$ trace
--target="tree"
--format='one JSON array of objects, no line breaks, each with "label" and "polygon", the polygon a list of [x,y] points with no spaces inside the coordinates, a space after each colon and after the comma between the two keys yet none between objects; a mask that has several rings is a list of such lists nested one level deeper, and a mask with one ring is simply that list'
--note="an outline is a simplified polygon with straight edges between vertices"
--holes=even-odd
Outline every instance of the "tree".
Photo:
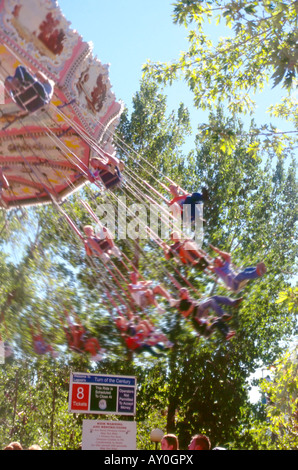
[{"label": "tree", "polygon": [[[172,309],[167,312],[162,323],[165,330],[175,345],[165,361],[166,367],[158,370],[166,385],[162,389],[160,401],[155,403],[164,417],[166,399],[168,432],[175,432],[182,436],[180,444],[186,448],[190,435],[200,428],[211,434],[216,443],[233,442],[233,433],[243,418],[247,404],[247,379],[260,360],[269,361],[280,352],[279,338],[292,334],[295,325],[294,319],[282,305],[275,304],[276,295],[295,273],[295,259],[297,252],[295,245],[295,224],[297,217],[297,183],[295,179],[295,163],[288,151],[289,166],[271,150],[261,158],[259,149],[254,153],[247,151],[252,140],[251,136],[243,132],[243,125],[239,116],[237,120],[226,117],[221,107],[216,112],[210,113],[208,127],[215,132],[197,133],[196,148],[191,154],[188,162],[175,177],[176,182],[190,191],[202,184],[208,188],[209,198],[204,205],[204,216],[207,222],[205,227],[204,246],[208,250],[208,241],[232,251],[236,266],[252,265],[263,258],[268,265],[268,273],[263,281],[246,286],[244,294],[245,298],[239,314],[235,313],[232,324],[237,330],[237,341],[227,345],[217,336],[208,341],[194,335],[191,327]],[[179,266],[179,269],[201,294],[210,289],[210,279]],[[237,143],[234,150],[218,144],[220,126],[231,129]],[[155,278],[161,276],[154,269],[152,261],[158,261],[159,266],[163,263],[157,249],[145,265],[140,264],[141,269],[145,268]],[[143,123],[146,118],[145,99],[142,107],[138,106],[138,120],[136,110],[132,113],[132,122]],[[122,139],[127,142],[126,135],[131,144],[134,140],[132,134],[123,132]],[[165,269],[174,275],[172,263],[167,263]],[[216,285],[219,292],[226,293],[220,285]],[[146,161],[155,165],[148,154]],[[126,123],[125,130],[133,128]],[[175,278],[184,285],[180,276]],[[240,439],[232,445],[240,445]]]},{"label": "tree", "polygon": [[156,190],[161,191],[160,183],[168,184],[167,178],[175,179],[183,171],[187,171],[186,159],[182,149],[186,136],[190,134],[191,128],[189,113],[184,104],[180,103],[178,110],[168,111],[167,106],[167,98],[158,85],[152,80],[143,79],[140,85],[140,89],[133,98],[133,110],[130,117],[127,110],[123,113],[120,124],[117,130],[116,140],[120,157],[127,161],[130,170],[137,172],[139,176],[155,186]]},{"label": "tree", "polygon": [[[297,2],[257,2],[249,1],[211,2],[181,1],[174,4],[174,22],[186,25],[189,32],[189,50],[171,64],[149,63],[144,66],[144,75],[153,77],[160,83],[169,84],[180,78],[184,79],[193,93],[195,107],[212,112],[209,122],[200,126],[197,138],[197,159],[196,168],[197,180],[209,189],[210,199],[204,207],[204,216],[208,222],[205,230],[205,241],[211,241],[216,245],[222,243],[233,253],[236,265],[246,265],[264,257],[269,267],[266,286],[245,289],[246,300],[237,319],[237,328],[243,349],[238,360],[247,367],[246,374],[258,356],[267,362],[272,354],[278,354],[278,336],[287,330],[290,335],[295,333],[295,314],[290,321],[287,309],[276,310],[275,300],[280,291],[287,291],[294,275],[297,252],[292,243],[296,238],[297,208],[297,188],[295,154],[297,121],[297,107],[291,92],[295,86],[297,66],[297,49],[294,38],[296,33]],[[279,104],[270,106],[271,115],[283,117],[294,124],[294,130],[284,134],[268,124],[258,127],[252,122],[248,132],[241,123],[240,113],[254,112],[253,95],[261,90],[270,79],[274,88],[282,84],[288,94]],[[223,20],[228,27],[233,27],[235,33],[220,40],[214,45],[204,31],[204,21],[214,19],[218,22]],[[220,102],[226,111],[215,114],[213,108]],[[291,226],[289,233],[283,230],[289,221]],[[267,331],[267,340],[261,332],[262,328]],[[288,239],[293,248],[287,250]],[[254,345],[259,349],[253,355]],[[279,322],[284,314],[285,322]],[[289,181],[291,189],[286,188]]]},{"label": "tree", "polygon": [[[266,80],[272,76],[274,86],[280,83],[287,89],[294,88],[297,69],[297,43],[295,37],[297,14],[297,3],[291,0],[259,1],[244,0],[221,1],[195,1],[184,0],[174,3],[174,22],[188,26],[195,26],[196,30],[191,30],[189,35],[190,47],[188,53],[182,54],[179,61],[170,65],[157,64],[154,68],[156,77],[161,80],[174,80],[180,71],[185,72],[185,77],[190,87],[194,91],[197,104],[202,107],[211,107],[213,102],[218,100],[219,96],[223,99],[229,99],[231,111],[242,112],[249,103],[248,93],[258,90],[263,87]],[[220,39],[212,52],[213,44],[203,32],[203,24],[205,20],[211,21],[214,17],[218,24],[222,19],[229,28],[234,28],[235,37]]]},{"label": "tree", "polygon": [[[194,96],[194,103],[197,108],[210,110],[221,101],[232,116],[242,113],[253,113],[255,106],[254,95],[263,90],[268,81],[274,87],[281,85],[285,92],[280,104],[273,104],[270,108],[271,114],[296,122],[293,130],[282,133],[272,125],[264,124],[253,133],[264,136],[263,149],[270,145],[282,152],[283,147],[296,147],[297,105],[294,94],[297,72],[297,2],[292,0],[256,1],[247,0],[217,1],[204,1],[182,0],[174,3],[174,23],[183,24],[188,30],[189,50],[181,54],[179,59],[171,63],[147,63],[144,67],[145,75],[150,74],[159,82],[169,84],[180,78],[186,81]],[[228,29],[233,29],[232,35],[220,38],[216,44],[205,34],[204,23],[213,21],[217,24],[222,21]],[[221,125],[217,134],[221,144],[233,150],[235,143],[235,135],[230,133],[230,129]],[[252,151],[256,144],[252,141],[251,146]]]},{"label": "tree", "polygon": [[[204,204],[205,229],[204,248],[209,251],[208,242],[232,251],[234,264],[243,266],[264,258],[268,266],[267,276],[246,286],[243,292],[244,300],[239,310],[234,312],[230,325],[238,334],[231,342],[225,342],[217,332],[209,339],[197,336],[188,322],[166,304],[166,313],[161,316],[152,308],[138,314],[147,316],[168,335],[174,346],[164,358],[156,359],[146,355],[129,354],[115,327],[106,296],[106,279],[113,294],[117,289],[108,271],[100,264],[89,264],[82,243],[74,235],[63,216],[51,206],[33,211],[30,227],[36,226],[35,251],[29,243],[21,264],[30,295],[18,311],[19,325],[16,332],[12,308],[8,324],[17,337],[18,354],[28,360],[21,374],[26,376],[21,385],[22,396],[26,399],[27,378],[25,369],[31,370],[32,349],[26,319],[40,317],[44,331],[63,355],[63,361],[54,363],[65,378],[71,366],[83,371],[136,375],[139,383],[137,422],[145,433],[149,422],[181,435],[181,446],[186,448],[191,434],[201,430],[211,435],[213,445],[233,443],[235,449],[243,441],[235,436],[235,429],[243,423],[243,417],[247,411],[248,378],[260,361],[271,363],[280,352],[280,341],[291,335],[295,326],[293,313],[289,313],[284,303],[276,304],[277,293],[288,290],[297,251],[294,240],[297,200],[297,190],[293,164],[286,166],[284,160],[269,157],[264,163],[257,150],[254,155],[247,151],[251,137],[242,134],[242,120],[227,118],[221,108],[210,114],[208,125],[216,130],[224,122],[238,137],[236,149],[227,149],[218,144],[216,133],[197,134],[196,148],[186,158],[182,150],[184,136],[189,128],[188,112],[181,105],[178,112],[168,113],[165,98],[158,85],[146,80],[134,98],[134,109],[131,115],[124,113],[117,135],[118,153],[127,163],[127,184],[123,189],[131,202],[140,201],[147,182],[158,194],[151,190],[150,195],[158,200],[159,194],[167,196],[166,185],[172,180],[189,190],[198,188],[198,183],[205,184],[209,191],[209,200]],[[138,268],[145,278],[165,283],[175,297],[178,293],[170,280],[169,275],[182,285],[188,285],[187,280],[194,288],[193,295],[198,298],[212,292],[229,294],[214,278],[166,260],[159,245],[147,238],[133,244],[127,240],[118,242],[129,259],[134,258],[136,245],[139,251]],[[53,421],[49,404],[45,409],[45,446],[64,448],[77,445],[80,420],[74,422],[66,416],[66,390],[56,380],[47,391],[48,382],[53,376],[46,369],[52,365],[52,358],[43,358],[48,365],[43,368],[42,361],[34,361],[33,368],[40,372],[39,387],[33,380],[32,394],[39,393],[40,400],[55,404],[56,413]],[[58,313],[65,304],[74,305],[82,320],[86,322],[108,350],[107,358],[93,367],[86,356],[71,354],[67,349],[62,329],[57,326]],[[82,194],[73,196],[63,207],[79,227],[91,221],[79,201],[85,196],[95,210],[108,194],[99,195],[87,186]],[[28,437],[36,439],[38,431],[33,419],[27,427]],[[12,405],[10,401],[3,410],[9,417],[9,429],[14,428],[11,424]],[[127,275],[124,266],[117,262],[119,273]],[[11,280],[6,274],[2,276],[6,287]],[[16,386],[11,378],[10,385],[14,391]],[[41,284],[46,295],[40,296]],[[68,436],[61,431],[64,425]],[[50,437],[54,425],[55,435]]]},{"label": "tree", "polygon": [[67,400],[69,370],[62,362],[56,363],[45,358],[31,361],[22,358],[18,364],[8,363],[1,368],[1,409],[0,413],[1,449],[13,440],[21,442],[22,446],[26,448],[33,444],[38,444],[44,449],[78,447],[78,438],[72,440],[75,430],[73,425],[74,417],[68,413],[65,404]]},{"label": "tree", "polygon": [[285,355],[274,364],[274,371],[272,380],[263,381],[261,385],[262,391],[267,395],[267,402],[266,407],[268,427],[272,434],[273,448],[293,450],[297,450],[298,446],[298,383],[297,346],[292,351],[288,351]]},{"label": "tree", "polygon": [[262,391],[262,404],[260,404],[263,416],[255,416],[251,421],[250,426],[245,429],[242,428],[239,433],[243,442],[246,441],[246,449],[283,450],[297,450],[297,393],[298,389],[297,378],[297,347],[294,343],[294,347],[291,347],[270,366],[266,377],[259,380],[259,385]]}]

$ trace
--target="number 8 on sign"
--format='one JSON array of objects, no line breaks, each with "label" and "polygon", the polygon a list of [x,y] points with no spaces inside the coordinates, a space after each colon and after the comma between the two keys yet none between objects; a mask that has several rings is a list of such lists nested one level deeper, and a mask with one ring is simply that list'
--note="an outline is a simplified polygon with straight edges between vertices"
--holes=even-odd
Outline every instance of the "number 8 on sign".
[{"label": "number 8 on sign", "polygon": [[77,392],[77,399],[79,400],[83,400],[84,396],[84,388],[82,387],[78,387]]},{"label": "number 8 on sign", "polygon": [[74,410],[83,410],[87,411],[89,408],[89,385],[87,384],[73,384],[72,389],[71,409]]}]

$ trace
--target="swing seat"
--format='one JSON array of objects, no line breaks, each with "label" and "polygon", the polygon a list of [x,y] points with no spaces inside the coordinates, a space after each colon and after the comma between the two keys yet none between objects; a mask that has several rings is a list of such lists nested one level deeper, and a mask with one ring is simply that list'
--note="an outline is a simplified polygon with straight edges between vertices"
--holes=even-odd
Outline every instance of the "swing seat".
[{"label": "swing seat", "polygon": [[53,90],[53,85],[49,82],[45,81],[45,83],[39,80],[27,70],[27,68],[23,66],[17,66],[14,76],[7,76],[5,82],[5,86],[8,87],[9,93],[16,104],[22,109],[30,113],[34,112],[48,104],[50,102]]},{"label": "swing seat", "polygon": [[87,339],[86,339],[84,347],[86,352],[92,353],[90,354],[93,356],[95,356],[100,350],[101,349],[100,344],[96,338],[92,337]]},{"label": "swing seat", "polygon": [[96,240],[99,247],[104,253],[108,251],[111,248],[109,242],[105,239],[98,239]]},{"label": "swing seat", "polygon": [[207,260],[203,257],[199,259],[198,263],[195,264],[195,266],[198,270],[203,271],[209,266],[209,264]]},{"label": "swing seat", "polygon": [[133,339],[135,338],[130,337],[125,339],[125,342],[127,346],[130,350],[135,350],[139,348],[140,346],[140,344]]},{"label": "swing seat", "polygon": [[233,289],[233,292],[237,294],[238,293],[241,291],[242,291],[249,281],[250,280],[242,280],[244,281],[240,282],[237,289]]},{"label": "swing seat", "polygon": [[142,346],[142,339],[139,334],[136,334],[136,335],[129,337],[125,337],[125,342],[127,347],[131,350],[137,350],[141,348]]},{"label": "swing seat", "polygon": [[46,345],[44,341],[40,340],[35,340],[34,345],[34,349],[36,353],[41,355],[46,354],[49,350],[48,345]]},{"label": "swing seat", "polygon": [[12,93],[12,97],[16,104],[21,108],[26,111],[30,113],[34,112],[43,107],[47,105],[50,101],[42,85],[38,82],[34,82],[29,84],[25,86],[21,86],[17,91]]},{"label": "swing seat", "polygon": [[104,185],[106,189],[110,189],[118,187],[121,184],[122,180],[120,172],[118,171],[114,173],[107,171],[108,170],[99,169],[98,171],[98,175]]},{"label": "swing seat", "polygon": [[[97,242],[98,246],[102,252],[103,255],[105,253],[111,249],[109,242],[105,239],[96,239],[96,244]],[[86,253],[88,256],[100,256],[102,255],[94,251],[90,245],[89,245],[87,240],[86,239],[84,243],[85,247]]]}]

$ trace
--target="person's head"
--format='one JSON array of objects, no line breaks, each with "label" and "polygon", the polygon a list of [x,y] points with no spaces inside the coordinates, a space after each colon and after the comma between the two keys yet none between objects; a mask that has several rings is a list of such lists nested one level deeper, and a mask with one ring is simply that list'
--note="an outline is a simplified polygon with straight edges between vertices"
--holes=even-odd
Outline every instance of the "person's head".
[{"label": "person's head", "polygon": [[179,444],[177,436],[173,434],[166,434],[168,435],[164,435],[161,441],[161,450],[179,450]]},{"label": "person's head", "polygon": [[42,450],[42,449],[39,445],[35,444],[31,445],[28,449],[29,450]]},{"label": "person's head", "polygon": [[89,237],[94,235],[94,231],[92,226],[90,225],[85,225],[83,229],[86,236]]},{"label": "person's head", "polygon": [[189,293],[188,289],[183,287],[184,288],[180,288],[179,293],[179,298],[183,300],[184,299],[188,299],[189,297]]},{"label": "person's head", "polygon": [[118,328],[123,331],[125,331],[127,328],[127,322],[124,317],[118,316],[115,321],[117,328]]},{"label": "person's head", "polygon": [[198,435],[193,436],[190,443],[188,447],[189,450],[211,450],[211,443],[209,439],[206,435],[200,434],[196,434]]},{"label": "person's head", "polygon": [[217,268],[222,267],[224,263],[223,264],[223,260],[219,257],[216,257],[214,260],[214,266]]},{"label": "person's head", "polygon": [[179,241],[180,239],[179,233],[178,231],[174,231],[170,233],[170,236],[171,240],[175,242],[175,241]]},{"label": "person's head", "polygon": [[125,167],[125,162],[124,164],[123,160],[120,160],[118,166],[118,168],[120,172],[124,171]]},{"label": "person's head", "polygon": [[170,193],[174,196],[178,196],[179,194],[179,190],[178,186],[174,184],[170,184],[169,189]]},{"label": "person's head", "polygon": [[133,272],[130,272],[129,276],[132,283],[136,283],[138,280],[138,273],[135,271],[131,271]]},{"label": "person's head", "polygon": [[98,239],[103,240],[109,238],[110,234],[111,235],[107,227],[99,225],[97,229],[96,227],[95,232],[93,229],[93,232],[96,236]]},{"label": "person's head", "polygon": [[15,89],[19,88],[21,84],[18,78],[16,77],[6,77],[4,84],[4,85],[6,89],[10,90],[15,88]]},{"label": "person's head", "polygon": [[22,445],[18,442],[10,442],[12,443],[8,443],[10,444],[3,449],[5,450],[23,450],[23,449]]}]

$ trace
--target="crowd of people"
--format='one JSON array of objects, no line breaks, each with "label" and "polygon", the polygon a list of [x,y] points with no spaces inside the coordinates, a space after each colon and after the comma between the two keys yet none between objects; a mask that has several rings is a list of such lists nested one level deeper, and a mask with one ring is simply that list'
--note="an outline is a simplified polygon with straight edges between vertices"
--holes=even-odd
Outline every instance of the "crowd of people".
[{"label": "crowd of people", "polygon": [[2,450],[42,450],[42,449],[39,445],[35,444],[32,445],[27,448],[27,449],[22,446],[20,442],[14,441],[16,442],[11,442]]},{"label": "crowd of people", "polygon": [[[207,435],[201,434],[195,434],[191,439],[188,448],[189,451],[202,450],[227,450],[223,447],[217,447],[212,448],[210,439]],[[168,434],[163,435],[161,442],[161,451],[171,451],[180,450],[179,445],[179,441],[178,437],[174,434]],[[32,445],[26,449],[18,442],[11,442],[2,450],[43,450],[40,446],[36,444]]]},{"label": "crowd of people", "polygon": [[[188,450],[192,451],[199,450],[227,450],[223,447],[217,447],[212,448],[210,438],[203,434],[196,434],[192,436],[190,442],[188,446]],[[178,437],[174,434],[165,434],[161,441],[161,450],[168,451],[176,450],[180,450],[179,447],[179,441]]]}]

